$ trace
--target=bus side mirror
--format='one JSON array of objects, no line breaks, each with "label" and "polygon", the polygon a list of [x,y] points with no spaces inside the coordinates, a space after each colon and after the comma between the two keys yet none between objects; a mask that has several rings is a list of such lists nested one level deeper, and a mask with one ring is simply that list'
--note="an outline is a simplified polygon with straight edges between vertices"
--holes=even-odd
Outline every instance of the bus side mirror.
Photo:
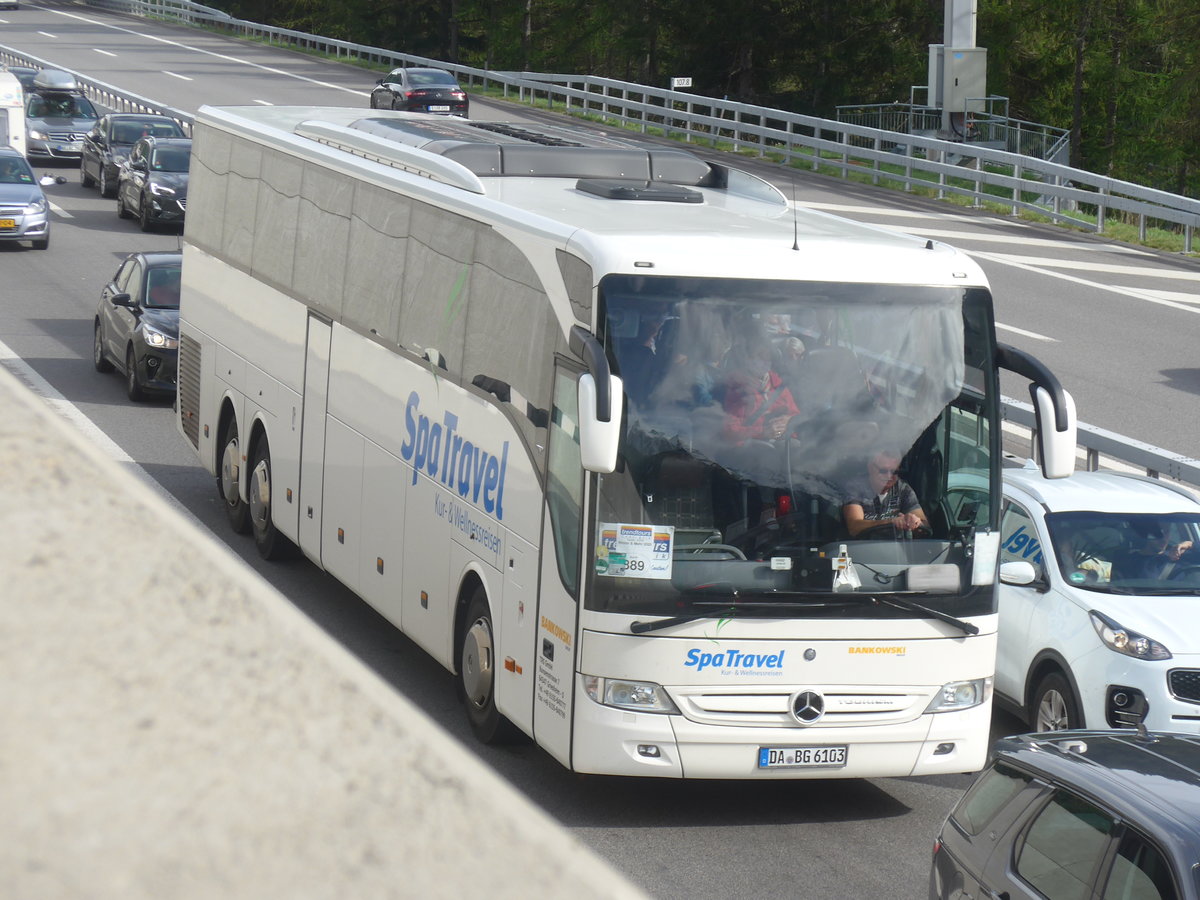
[{"label": "bus side mirror", "polygon": [[1039,386],[1033,390],[1037,420],[1043,426],[1038,428],[1039,458],[1044,476],[1049,479],[1070,477],[1075,467],[1077,436],[1076,408],[1072,396],[1064,390],[1061,394],[1067,409],[1066,427],[1060,431],[1055,424],[1054,399],[1047,390]]},{"label": "bus side mirror", "polygon": [[590,373],[584,373],[579,377],[578,395],[580,455],[584,470],[601,473],[612,473],[616,467],[622,417],[623,387],[620,377],[609,374],[609,416],[607,421],[601,421],[598,405],[598,393],[596,381]]}]

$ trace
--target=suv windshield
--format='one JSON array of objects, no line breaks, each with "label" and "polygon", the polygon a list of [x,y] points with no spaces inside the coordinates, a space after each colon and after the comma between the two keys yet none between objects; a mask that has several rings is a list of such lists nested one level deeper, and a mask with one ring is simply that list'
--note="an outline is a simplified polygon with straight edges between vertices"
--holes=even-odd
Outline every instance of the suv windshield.
[{"label": "suv windshield", "polygon": [[83,95],[56,93],[35,94],[30,97],[27,115],[32,118],[97,118],[96,110],[89,99]]},{"label": "suv windshield", "polygon": [[[598,477],[591,606],[641,612],[679,611],[681,594],[706,601],[772,595],[828,595],[835,587],[835,559],[846,544],[860,585],[838,585],[866,592],[935,592],[959,602],[971,588],[971,554],[976,531],[993,527],[992,428],[995,398],[989,295],[980,289],[715,279],[609,276],[601,283],[605,342],[627,393],[626,425],[617,472]],[[848,504],[860,504],[867,528],[850,531],[845,514]],[[916,517],[902,529],[903,513]]]},{"label": "suv windshield", "polygon": [[1074,586],[1099,592],[1153,594],[1193,593],[1200,589],[1200,516],[1193,514],[1162,515],[1084,512],[1048,513],[1046,520],[1058,567],[1064,579]]},{"label": "suv windshield", "polygon": [[190,155],[190,150],[179,147],[158,147],[153,150],[150,168],[154,171],[181,173],[189,171]]}]

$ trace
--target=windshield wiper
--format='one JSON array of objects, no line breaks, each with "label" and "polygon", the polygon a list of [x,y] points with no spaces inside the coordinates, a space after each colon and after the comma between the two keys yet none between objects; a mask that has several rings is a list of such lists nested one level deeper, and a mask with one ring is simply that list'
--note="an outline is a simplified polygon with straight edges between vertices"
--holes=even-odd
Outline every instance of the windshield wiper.
[{"label": "windshield wiper", "polygon": [[635,621],[630,625],[630,632],[634,634],[641,634],[662,629],[689,622],[704,619],[736,617],[736,607],[730,606],[719,610],[692,613],[674,616],[667,618],[649,622]]},{"label": "windshield wiper", "polygon": [[934,618],[952,625],[970,635],[975,635],[979,633],[979,628],[975,625],[944,612],[924,606],[911,600],[896,596],[873,596],[869,598],[872,602],[888,605],[911,612],[916,612]]},{"label": "windshield wiper", "polygon": [[[697,620],[726,617],[732,618],[737,616],[739,610],[810,610],[842,606],[847,597],[845,593],[829,591],[776,591],[755,595],[766,597],[776,596],[782,599],[774,600],[769,599],[751,600],[740,599],[734,592],[735,602],[710,611],[682,614],[650,622],[636,621],[630,625],[631,633],[640,634]],[[702,605],[707,601],[696,601],[696,605]],[[715,605],[712,600],[706,602],[711,605]]]}]

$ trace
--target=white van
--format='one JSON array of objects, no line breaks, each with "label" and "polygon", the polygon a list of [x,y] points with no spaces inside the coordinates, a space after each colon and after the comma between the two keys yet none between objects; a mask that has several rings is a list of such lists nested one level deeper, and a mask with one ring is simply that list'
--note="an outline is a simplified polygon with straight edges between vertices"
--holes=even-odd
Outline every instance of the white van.
[{"label": "white van", "polygon": [[21,84],[16,75],[0,68],[0,146],[8,144],[18,150],[22,155],[26,155],[26,135],[23,92]]}]

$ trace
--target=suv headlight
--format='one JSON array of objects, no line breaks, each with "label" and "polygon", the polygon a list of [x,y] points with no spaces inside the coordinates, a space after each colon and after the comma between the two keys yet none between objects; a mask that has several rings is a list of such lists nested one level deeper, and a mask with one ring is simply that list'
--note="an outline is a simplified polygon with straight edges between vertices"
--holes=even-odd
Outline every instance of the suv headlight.
[{"label": "suv headlight", "polygon": [[28,137],[38,140],[46,141],[49,140],[49,136],[46,132],[32,128],[28,130]]},{"label": "suv headlight", "polygon": [[945,684],[939,689],[925,709],[925,713],[934,713],[965,710],[986,702],[992,694],[993,679],[988,677],[974,680],[953,682]]},{"label": "suv headlight", "polygon": [[46,211],[47,205],[44,198],[40,198],[28,203],[24,209],[24,215],[32,215],[44,213]]},{"label": "suv headlight", "polygon": [[1089,614],[1092,624],[1103,643],[1111,650],[1137,659],[1148,660],[1164,660],[1172,658],[1171,652],[1159,642],[1133,631],[1126,629],[1110,618],[1092,609]]},{"label": "suv headlight", "polygon": [[659,684],[583,675],[585,691],[592,700],[603,705],[626,710],[650,713],[679,713],[677,708],[663,687]]},{"label": "suv headlight", "polygon": [[178,345],[178,339],[166,333],[147,324],[143,324],[143,334],[145,342],[150,346],[163,349],[177,349]]},{"label": "suv headlight", "polygon": [[172,196],[176,193],[175,189],[155,183],[151,183],[149,187],[152,194],[159,196],[161,195]]}]

